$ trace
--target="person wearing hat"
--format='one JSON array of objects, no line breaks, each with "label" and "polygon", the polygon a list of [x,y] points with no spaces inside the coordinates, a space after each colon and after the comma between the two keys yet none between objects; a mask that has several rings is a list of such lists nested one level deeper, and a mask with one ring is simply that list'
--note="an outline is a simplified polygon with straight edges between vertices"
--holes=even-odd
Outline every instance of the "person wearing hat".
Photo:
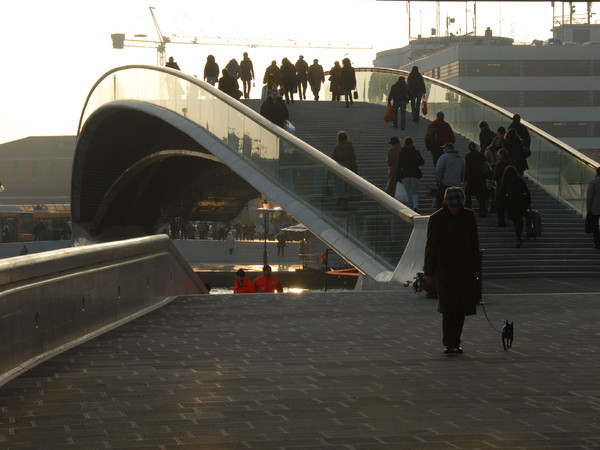
[{"label": "person wearing hat", "polygon": [[453,186],[446,189],[444,197],[443,207],[431,215],[428,223],[424,259],[424,276],[428,283],[434,282],[437,290],[438,302],[438,312],[442,314],[443,345],[445,354],[462,354],[461,339],[465,316],[476,314],[476,305],[480,299],[479,280],[481,272],[481,263],[477,224],[474,212],[464,207],[465,195],[460,187]]},{"label": "person wearing hat", "polygon": [[435,169],[436,178],[438,183],[437,200],[437,207],[441,208],[445,191],[448,187],[460,185],[464,178],[465,166],[465,161],[459,154],[452,143],[446,143],[443,148],[443,153],[438,160]]},{"label": "person wearing hat", "polygon": [[234,294],[243,293],[255,293],[256,290],[254,285],[245,274],[244,269],[240,269],[236,272],[236,276],[234,284]]},{"label": "person wearing hat", "polygon": [[388,151],[387,155],[388,175],[388,179],[386,187],[386,192],[393,197],[395,196],[397,177],[398,156],[400,152],[401,148],[401,140],[397,137],[393,136],[389,141],[388,144],[392,144]]},{"label": "person wearing hat", "polygon": [[271,275],[272,271],[270,265],[265,265],[263,268],[263,275],[254,280],[254,286],[257,293],[273,293],[275,292],[282,293],[283,289],[280,281],[276,278]]},{"label": "person wearing hat", "polygon": [[260,110],[261,115],[273,123],[283,128],[285,121],[289,119],[289,112],[285,103],[282,99],[277,89],[271,88],[269,92],[269,96],[262,104]]}]

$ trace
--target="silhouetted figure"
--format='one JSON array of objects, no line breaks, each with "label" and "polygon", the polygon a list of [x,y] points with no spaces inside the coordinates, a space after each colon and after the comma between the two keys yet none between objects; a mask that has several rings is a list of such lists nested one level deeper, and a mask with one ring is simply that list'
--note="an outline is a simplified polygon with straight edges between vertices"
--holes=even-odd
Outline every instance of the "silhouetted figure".
[{"label": "silhouetted figure", "polygon": [[173,57],[171,56],[165,66],[172,69],[181,70],[177,62],[175,62]]},{"label": "silhouetted figure", "polygon": [[353,103],[352,91],[356,89],[356,83],[355,70],[352,66],[349,58],[345,58],[342,60],[341,79],[341,86],[343,93],[345,97],[346,109]]},{"label": "silhouetted figure", "polygon": [[330,87],[330,91],[332,94],[332,101],[339,101],[341,96],[343,92],[341,84],[341,67],[339,61],[335,61],[334,66],[330,69],[329,74]]},{"label": "silhouetted figure", "polygon": [[296,71],[297,75],[297,89],[299,96],[299,100],[306,100],[306,91],[308,79],[308,70],[309,68],[307,63],[304,59],[303,55],[300,55],[298,60],[295,64]]},{"label": "silhouetted figure", "polygon": [[213,55],[207,55],[207,61],[204,68],[204,78],[202,78],[213,86],[217,83],[220,71],[219,69],[219,65],[217,64]]},{"label": "silhouetted figure", "polygon": [[323,67],[318,63],[318,59],[314,59],[313,64],[309,67],[308,72],[308,81],[310,84],[312,92],[314,96],[314,100],[319,101],[319,93],[321,88],[321,84],[325,82]]},{"label": "silhouetted figure", "polygon": [[412,115],[412,121],[418,124],[419,120],[422,97],[426,94],[426,88],[423,76],[421,74],[417,66],[413,66],[407,78],[407,85],[409,93]]},{"label": "silhouetted figure", "polygon": [[292,63],[287,58],[283,58],[281,67],[280,67],[285,99],[286,103],[294,103],[294,99],[293,96],[294,92],[297,88],[297,80],[296,69]]},{"label": "silhouetted figure", "polygon": [[247,52],[244,52],[242,61],[240,62],[241,76],[242,81],[243,85],[243,94],[245,99],[250,99],[250,91],[252,80],[256,79],[255,78],[252,60],[249,59]]},{"label": "silhouetted figure", "polygon": [[266,101],[262,103],[260,110],[261,115],[273,123],[283,128],[284,126],[285,120],[289,119],[289,113],[286,105],[279,95],[277,89],[271,89],[269,96]]},{"label": "silhouetted figure", "polygon": [[229,74],[228,70],[226,68],[222,70],[222,76],[219,80],[218,89],[239,100],[242,94],[239,89],[239,85],[237,79]]}]

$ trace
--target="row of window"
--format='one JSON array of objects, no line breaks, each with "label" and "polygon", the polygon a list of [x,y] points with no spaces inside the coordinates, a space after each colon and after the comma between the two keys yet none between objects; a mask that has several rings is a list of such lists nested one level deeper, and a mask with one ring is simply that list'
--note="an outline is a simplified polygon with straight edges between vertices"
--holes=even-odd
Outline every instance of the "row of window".
[{"label": "row of window", "polygon": [[499,91],[472,91],[473,94],[485,99],[501,107],[596,107],[600,106],[600,91]]},{"label": "row of window", "polygon": [[570,122],[566,121],[560,122],[540,122],[532,121],[533,125],[534,125],[550,134],[559,138],[573,138],[582,137],[595,138],[600,137],[600,121],[576,122]]},{"label": "row of window", "polygon": [[447,64],[424,73],[436,79],[445,80],[459,76],[520,76],[524,77],[567,76],[600,76],[600,60],[461,60]]}]

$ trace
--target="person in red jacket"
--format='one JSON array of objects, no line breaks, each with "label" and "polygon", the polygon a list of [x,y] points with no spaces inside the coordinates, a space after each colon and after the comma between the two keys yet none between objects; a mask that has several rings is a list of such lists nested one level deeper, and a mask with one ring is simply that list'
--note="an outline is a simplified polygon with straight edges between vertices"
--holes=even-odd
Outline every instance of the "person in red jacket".
[{"label": "person in red jacket", "polygon": [[425,146],[432,154],[434,166],[436,165],[439,158],[443,153],[444,146],[448,143],[455,143],[456,139],[451,126],[444,119],[444,113],[440,111],[436,115],[436,119],[428,125],[425,137]]},{"label": "person in red jacket", "polygon": [[255,293],[256,290],[254,285],[245,274],[244,269],[239,269],[236,274],[236,278],[234,284],[234,293]]},{"label": "person in red jacket", "polygon": [[254,285],[257,293],[266,293],[283,292],[282,286],[279,280],[271,276],[272,271],[270,265],[265,265],[263,268],[263,275],[259,277],[254,281]]}]

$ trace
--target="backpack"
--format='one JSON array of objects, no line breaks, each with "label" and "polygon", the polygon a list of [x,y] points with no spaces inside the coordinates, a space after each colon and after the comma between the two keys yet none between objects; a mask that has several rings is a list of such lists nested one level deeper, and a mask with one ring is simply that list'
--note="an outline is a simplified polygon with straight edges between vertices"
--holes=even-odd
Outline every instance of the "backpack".
[{"label": "backpack", "polygon": [[432,149],[436,149],[439,151],[440,148],[439,131],[437,126],[433,124],[430,124],[427,130],[425,139],[425,143],[428,150],[432,151]]}]

